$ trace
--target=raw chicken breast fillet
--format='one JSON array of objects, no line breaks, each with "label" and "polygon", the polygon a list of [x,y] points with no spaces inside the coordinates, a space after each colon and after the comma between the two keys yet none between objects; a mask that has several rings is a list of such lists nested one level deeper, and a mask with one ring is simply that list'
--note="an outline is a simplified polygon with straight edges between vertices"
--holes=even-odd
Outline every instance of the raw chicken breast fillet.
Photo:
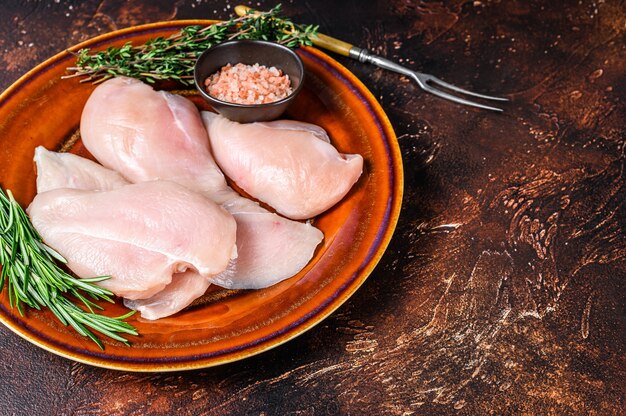
[{"label": "raw chicken breast fillet", "polygon": [[239,255],[237,259],[232,262],[224,272],[210,278],[212,282],[223,287],[233,289],[258,289],[270,286],[295,275],[305,267],[312,257],[317,246],[324,237],[322,232],[309,224],[292,221],[269,212],[254,202],[237,194],[231,190],[228,194],[232,197],[223,204],[224,208],[232,214],[237,223],[237,247]]},{"label": "raw chicken breast fillet", "polygon": [[208,137],[199,112],[193,103],[185,98],[165,92],[154,91],[151,87],[136,80],[125,78],[114,78],[98,86],[87,102],[81,120],[81,133],[84,145],[102,164],[116,170],[132,183],[160,179],[171,180],[203,194],[222,206],[233,215],[237,223],[237,259],[232,261],[225,272],[208,278],[212,282],[229,289],[254,289],[267,287],[297,274],[311,259],[317,246],[323,239],[322,232],[309,224],[292,221],[265,210],[256,203],[241,196],[230,188],[210,152]]},{"label": "raw chicken breast fillet", "polygon": [[224,177],[217,165],[205,163],[211,158],[206,140],[206,131],[198,115],[198,111],[193,103],[183,97],[162,91],[158,92],[139,80],[123,77],[108,80],[97,87],[90,96],[83,110],[80,127],[82,141],[91,154],[104,166],[117,171],[129,181],[136,182],[163,179],[171,180],[194,190],[205,192],[224,186]]},{"label": "raw chicken breast fillet", "polygon": [[175,183],[166,180],[127,185],[108,191],[96,191],[62,188],[39,193],[28,208],[31,221],[46,243],[53,247],[68,260],[68,267],[80,277],[109,275],[113,277],[99,284],[120,296],[131,299],[145,299],[157,294],[171,282],[174,274],[192,270],[205,278],[223,272],[236,254],[235,243],[236,225],[232,216],[210,200]]},{"label": "raw chicken breast fillet", "polygon": [[307,123],[284,120],[243,124],[233,122],[219,115],[203,111],[202,116],[208,131],[213,155],[217,163],[224,173],[247,193],[271,206],[278,212],[292,219],[305,219],[313,217],[329,209],[344,197],[361,175],[363,167],[363,158],[357,154],[341,154],[331,144],[325,131],[320,127]]},{"label": "raw chicken breast fillet", "polygon": [[89,190],[111,190],[129,184],[120,174],[112,170],[105,168],[97,163],[83,157],[69,153],[59,153],[50,151],[39,145],[35,150],[34,160],[37,168],[37,179],[36,184],[38,193],[61,188],[65,188]]},{"label": "raw chicken breast fillet", "polygon": [[[115,189],[128,184],[119,174],[92,161],[70,153],[58,153],[49,151],[40,146],[35,149],[35,160],[38,174],[37,181],[38,192],[61,188],[66,188],[90,190],[108,190]],[[205,293],[210,283],[208,278],[191,269],[181,273],[173,273],[171,283],[147,299],[123,300],[127,307],[138,310],[145,319],[157,319],[175,314],[186,307]],[[151,267],[145,260],[151,258],[151,252],[145,252],[139,259],[128,259],[137,266],[134,270],[139,274]],[[136,279],[131,281],[136,292],[142,292],[151,284],[149,280]],[[160,256],[156,256],[154,268],[159,266],[158,262],[164,259]],[[113,255],[107,260],[116,261],[115,253],[115,247],[113,247]],[[89,275],[90,269],[83,271],[84,276]],[[101,256],[107,256],[107,251],[102,251]],[[134,254],[141,254],[135,250]],[[129,274],[133,272],[129,268]]]}]

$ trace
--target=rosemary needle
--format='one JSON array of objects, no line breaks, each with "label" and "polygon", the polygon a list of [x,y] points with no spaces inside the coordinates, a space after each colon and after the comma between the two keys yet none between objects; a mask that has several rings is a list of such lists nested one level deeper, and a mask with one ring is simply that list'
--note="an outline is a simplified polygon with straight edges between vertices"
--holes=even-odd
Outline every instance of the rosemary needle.
[{"label": "rosemary needle", "polygon": [[120,47],[110,47],[103,51],[92,54],[88,48],[82,49],[75,53],[77,59],[75,67],[66,68],[73,73],[62,78],[85,77],[80,81],[98,83],[117,76],[125,76],[140,79],[150,84],[160,80],[171,80],[186,85],[193,85],[193,71],[195,62],[201,53],[213,45],[229,40],[240,39],[251,39],[272,41],[293,48],[303,45],[312,45],[311,38],[316,34],[318,27],[311,25],[299,25],[280,15],[281,5],[279,4],[269,11],[252,13],[207,26],[188,26],[167,38],[159,37],[152,39],[141,45],[134,46],[129,42]]},{"label": "rosemary needle", "polygon": [[[104,300],[113,303],[113,293],[95,284],[110,277],[102,276],[84,279],[79,279],[62,270],[57,262],[66,263],[65,259],[53,249],[45,244],[31,223],[26,213],[15,200],[10,190],[4,192],[0,187],[0,264],[2,268],[0,275],[0,293],[6,287],[11,307],[17,308],[20,314],[24,314],[23,304],[36,309],[49,308],[62,324],[71,326],[81,335],[89,338],[103,349],[103,345],[93,331],[97,332],[128,345],[129,343],[122,334],[138,335],[136,329],[124,321],[135,312],[114,318],[98,314],[96,310],[103,310],[95,301]],[[67,295],[72,295],[81,302],[87,310],[81,308],[68,299]]]}]

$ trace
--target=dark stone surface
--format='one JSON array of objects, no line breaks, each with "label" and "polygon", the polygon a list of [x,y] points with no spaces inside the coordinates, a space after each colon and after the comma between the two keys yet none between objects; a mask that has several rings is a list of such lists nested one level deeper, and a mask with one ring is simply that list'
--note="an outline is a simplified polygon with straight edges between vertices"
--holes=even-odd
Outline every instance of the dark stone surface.
[{"label": "dark stone surface", "polygon": [[[286,1],[283,9],[297,21],[320,24],[320,30],[466,88],[512,97],[503,115],[461,107],[424,93],[403,77],[337,57],[362,80],[380,100],[396,131],[405,162],[405,201],[396,234],[384,258],[363,287],[339,310],[319,326],[283,346],[247,360],[207,370],[172,374],[132,374],[89,367],[48,354],[0,326],[0,406],[2,414],[110,415],[229,414],[623,414],[626,382],[625,335],[626,225],[625,151],[626,131],[626,2],[613,0],[551,1]],[[104,32],[146,22],[188,18],[227,18],[236,3],[211,1],[8,1],[0,2],[0,91],[5,89],[31,67],[70,45]],[[261,0],[252,5],[266,10],[275,3]]]}]

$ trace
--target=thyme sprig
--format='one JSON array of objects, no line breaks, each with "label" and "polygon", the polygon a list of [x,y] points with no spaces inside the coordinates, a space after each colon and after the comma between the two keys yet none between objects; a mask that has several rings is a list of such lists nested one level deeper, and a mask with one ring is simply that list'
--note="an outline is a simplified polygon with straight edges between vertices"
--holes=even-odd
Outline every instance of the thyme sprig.
[{"label": "thyme sprig", "polygon": [[[92,330],[128,345],[129,343],[121,334],[137,335],[137,330],[125,321],[134,311],[119,317],[110,317],[99,314],[95,311],[104,309],[94,301],[103,300],[113,303],[113,293],[94,284],[110,278],[107,276],[79,279],[69,274],[59,267],[57,262],[66,263],[65,259],[53,249],[45,244],[31,223],[26,213],[15,200],[10,190],[4,191],[0,187],[0,264],[2,269],[0,275],[0,293],[6,287],[11,308],[18,308],[20,315],[24,314],[24,305],[40,310],[44,308],[50,309],[63,325],[70,325],[81,335],[89,338],[103,349],[102,343]],[[87,310],[81,309],[66,296],[72,295],[81,302]]]},{"label": "thyme sprig", "polygon": [[317,26],[295,24],[281,15],[281,4],[266,12],[256,12],[207,26],[188,26],[167,38],[159,37],[152,39],[141,45],[134,46],[129,42],[120,47],[110,47],[103,51],[91,54],[90,49],[82,49],[75,53],[77,58],[76,65],[67,69],[73,73],[63,78],[84,77],[81,81],[98,83],[117,76],[125,76],[141,79],[149,83],[154,83],[159,80],[173,80],[185,85],[193,85],[193,70],[195,62],[203,51],[214,45],[228,40],[241,39],[266,40],[276,42],[292,48],[312,44],[311,39],[317,32]]}]

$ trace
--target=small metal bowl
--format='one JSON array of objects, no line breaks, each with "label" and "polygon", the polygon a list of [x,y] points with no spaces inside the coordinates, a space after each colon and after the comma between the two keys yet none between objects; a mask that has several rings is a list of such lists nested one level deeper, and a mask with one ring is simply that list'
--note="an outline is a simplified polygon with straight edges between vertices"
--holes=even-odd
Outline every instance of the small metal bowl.
[{"label": "small metal bowl", "polygon": [[[299,56],[292,50],[284,46],[271,42],[255,40],[240,40],[226,42],[216,45],[206,50],[197,60],[194,70],[194,76],[196,87],[202,96],[217,112],[233,121],[244,123],[259,121],[266,121],[278,118],[294,100],[302,88],[304,77],[304,66]],[[207,78],[228,63],[234,65],[238,63],[249,65],[259,64],[269,67],[273,66],[283,71],[290,79],[293,92],[287,97],[281,100],[270,103],[260,104],[239,104],[219,100],[207,93],[204,83]]]}]

